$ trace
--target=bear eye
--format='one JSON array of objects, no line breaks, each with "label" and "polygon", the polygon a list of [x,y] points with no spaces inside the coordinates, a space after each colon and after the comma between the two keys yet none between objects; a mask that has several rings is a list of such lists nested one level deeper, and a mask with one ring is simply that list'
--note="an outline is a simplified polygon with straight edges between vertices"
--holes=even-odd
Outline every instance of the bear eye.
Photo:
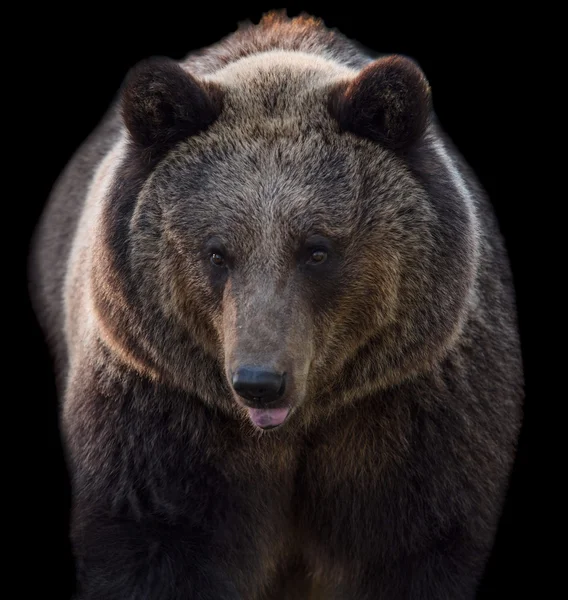
[{"label": "bear eye", "polygon": [[307,263],[315,265],[323,263],[327,258],[327,253],[325,250],[317,249],[312,251],[308,260],[307,259]]},{"label": "bear eye", "polygon": [[225,260],[223,256],[223,255],[218,252],[212,252],[210,256],[210,261],[213,265],[217,267],[221,267],[225,266]]}]

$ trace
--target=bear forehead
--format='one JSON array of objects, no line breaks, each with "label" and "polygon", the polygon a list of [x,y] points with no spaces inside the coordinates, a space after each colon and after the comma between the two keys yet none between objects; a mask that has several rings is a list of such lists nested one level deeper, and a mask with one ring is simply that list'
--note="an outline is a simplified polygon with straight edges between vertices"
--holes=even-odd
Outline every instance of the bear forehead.
[{"label": "bear forehead", "polygon": [[[397,206],[422,204],[423,192],[406,169],[400,167],[397,158],[377,147],[372,155],[366,146],[358,150],[359,140],[340,137],[335,144],[326,143],[325,137],[312,131],[310,136],[293,135],[288,123],[282,130],[275,130],[269,137],[264,127],[258,128],[256,137],[244,135],[241,127],[237,136],[235,128],[208,131],[181,144],[160,163],[143,189],[144,197],[165,206],[170,219],[189,230],[209,229],[225,232],[226,237],[238,239],[240,245],[253,248],[261,236],[274,245],[278,239],[284,245],[287,238],[312,231],[338,239],[350,238],[359,228],[366,229],[375,219],[372,215],[385,213]],[[246,229],[251,237],[242,234]]]}]

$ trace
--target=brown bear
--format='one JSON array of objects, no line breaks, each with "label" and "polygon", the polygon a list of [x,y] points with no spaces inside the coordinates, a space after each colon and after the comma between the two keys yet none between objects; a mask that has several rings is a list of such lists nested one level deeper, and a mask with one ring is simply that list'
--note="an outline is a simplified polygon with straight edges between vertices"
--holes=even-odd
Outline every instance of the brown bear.
[{"label": "brown bear", "polygon": [[271,12],[257,25],[244,26],[217,44],[179,61],[151,59],[133,68],[108,115],[75,155],[55,186],[34,240],[31,258],[32,294],[36,310],[53,352],[62,407],[61,425],[73,483],[72,540],[77,563],[78,597],[83,600],[377,600],[460,600],[473,598],[492,544],[508,481],[521,418],[522,374],[512,283],[507,257],[490,203],[469,168],[440,129],[432,109],[430,87],[415,62],[402,56],[370,57],[354,43],[311,17],[290,18]]}]

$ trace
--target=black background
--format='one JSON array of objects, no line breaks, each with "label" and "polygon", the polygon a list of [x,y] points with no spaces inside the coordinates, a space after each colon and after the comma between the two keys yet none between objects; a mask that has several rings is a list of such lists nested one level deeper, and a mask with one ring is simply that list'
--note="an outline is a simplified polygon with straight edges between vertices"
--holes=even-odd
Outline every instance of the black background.
[{"label": "black background", "polygon": [[[538,486],[535,460],[536,440],[536,416],[543,392],[537,391],[537,349],[530,343],[534,323],[528,298],[532,280],[528,273],[532,257],[527,246],[530,211],[511,182],[519,179],[519,165],[511,162],[517,142],[511,134],[516,125],[515,98],[519,84],[511,68],[512,53],[521,54],[507,16],[462,5],[436,14],[429,10],[419,14],[404,4],[396,15],[377,5],[372,11],[351,4],[331,9],[308,3],[287,5],[290,16],[303,10],[323,18],[329,27],[334,27],[373,50],[383,53],[402,53],[417,60],[432,85],[434,108],[442,125],[476,173],[492,199],[510,255],[516,285],[526,380],[525,420],[517,460],[494,551],[480,593],[479,598],[505,598],[542,588],[551,573],[542,571],[551,549],[537,541],[543,526],[532,499]],[[35,142],[30,147],[35,160],[33,174],[26,183],[30,190],[23,220],[25,247],[54,181],[75,150],[96,125],[116,93],[128,69],[144,57],[159,55],[180,59],[189,51],[209,45],[235,29],[237,22],[251,18],[256,23],[263,12],[275,6],[238,3],[222,8],[214,3],[176,5],[158,1],[153,7],[143,4],[122,13],[98,6],[34,10],[36,29],[28,34],[30,52],[26,77],[33,79],[34,127]],[[33,398],[33,421],[39,425],[32,462],[26,462],[26,483],[31,483],[33,509],[26,512],[31,535],[25,535],[25,560],[32,571],[17,583],[24,588],[35,585],[58,598],[68,598],[72,587],[72,563],[67,537],[69,490],[57,426],[57,409],[50,362],[26,298],[25,358],[32,367],[23,382],[25,397]]]}]

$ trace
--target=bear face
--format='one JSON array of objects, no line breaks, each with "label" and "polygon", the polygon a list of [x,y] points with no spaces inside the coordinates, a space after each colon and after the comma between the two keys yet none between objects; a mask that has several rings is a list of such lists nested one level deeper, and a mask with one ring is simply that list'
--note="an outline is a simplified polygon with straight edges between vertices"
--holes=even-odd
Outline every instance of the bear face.
[{"label": "bear face", "polygon": [[[196,394],[232,413],[243,408],[257,426],[279,425],[301,406],[304,420],[424,369],[444,353],[460,330],[473,287],[476,258],[475,214],[466,196],[460,194],[428,139],[431,127],[429,89],[421,72],[411,61],[398,57],[376,60],[359,73],[320,58],[276,51],[267,55],[246,57],[199,81],[172,61],[152,61],[137,68],[123,90],[122,112],[127,128],[127,149],[108,202],[104,233],[113,263],[130,289],[119,294],[94,294],[107,323],[154,376]],[[203,354],[198,374],[194,371],[195,353]],[[420,160],[411,160],[420,143]],[[429,189],[438,178],[435,195]]]}]

